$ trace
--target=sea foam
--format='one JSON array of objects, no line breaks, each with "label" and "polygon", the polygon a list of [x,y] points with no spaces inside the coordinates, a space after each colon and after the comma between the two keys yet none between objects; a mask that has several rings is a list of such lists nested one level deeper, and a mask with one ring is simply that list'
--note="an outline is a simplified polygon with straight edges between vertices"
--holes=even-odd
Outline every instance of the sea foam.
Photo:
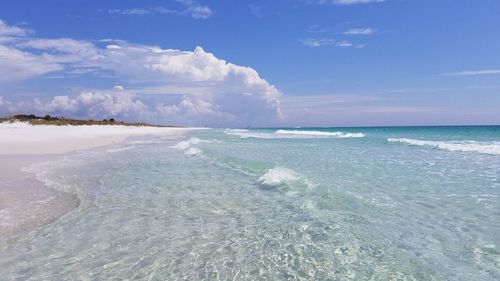
[{"label": "sea foam", "polygon": [[304,186],[310,190],[316,186],[310,182],[305,178],[295,171],[294,170],[282,167],[276,167],[266,171],[266,173],[261,176],[258,180],[260,184],[272,187],[285,186],[291,187],[296,186]]},{"label": "sea foam", "polygon": [[358,133],[332,132],[316,131],[294,130],[278,130],[274,132],[270,132],[254,131],[238,129],[230,129],[223,131],[226,133],[224,134],[240,136],[240,138],[248,138],[271,139],[298,139],[321,138],[361,138],[367,136],[362,133]]},{"label": "sea foam", "polygon": [[203,152],[199,149],[194,147],[191,147],[185,151],[184,154],[189,156],[193,156],[201,154]]},{"label": "sea foam", "polygon": [[293,170],[286,168],[280,167],[277,167],[270,169],[263,175],[259,178],[259,182],[263,184],[268,185],[274,186],[298,180],[300,178],[298,174]]},{"label": "sea foam", "polygon": [[171,147],[180,150],[185,150],[184,154],[189,156],[193,156],[202,154],[202,152],[200,149],[192,146],[201,143],[206,142],[208,141],[204,140],[194,137],[193,137],[188,140],[184,141],[182,141]]},{"label": "sea foam", "polygon": [[337,131],[337,132],[312,131],[294,130],[278,130],[274,133],[277,134],[284,135],[305,136],[321,136],[325,137],[344,138],[361,138],[366,136],[365,134],[361,133],[346,133]]},{"label": "sea foam", "polygon": [[474,141],[470,140],[458,141],[434,141],[422,140],[403,138],[390,138],[386,140],[391,143],[399,143],[408,145],[419,146],[427,146],[439,149],[451,151],[456,152],[474,152],[478,153],[496,155],[500,155],[500,141]]},{"label": "sea foam", "polygon": [[184,150],[189,149],[192,145],[201,143],[205,141],[195,137],[193,137],[188,140],[184,141],[182,141],[171,147],[180,150]]}]

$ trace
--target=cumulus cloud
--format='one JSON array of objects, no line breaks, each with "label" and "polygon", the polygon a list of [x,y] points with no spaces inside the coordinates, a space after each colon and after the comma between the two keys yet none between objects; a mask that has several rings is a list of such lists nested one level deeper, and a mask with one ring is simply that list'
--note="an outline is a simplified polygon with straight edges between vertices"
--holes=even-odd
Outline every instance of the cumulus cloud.
[{"label": "cumulus cloud", "polygon": [[[103,115],[148,117],[154,119],[160,116],[170,116],[174,114],[194,120],[207,120],[207,117],[246,124],[254,124],[261,118],[278,118],[282,116],[279,103],[280,91],[261,77],[256,70],[228,62],[197,46],[193,51],[166,49],[157,46],[141,45],[118,40],[102,40],[94,42],[63,38],[51,39],[30,37],[25,32],[23,36],[9,41],[2,41],[0,36],[0,84],[17,83],[24,80],[33,79],[51,73],[64,77],[84,74],[89,75],[107,72],[112,76],[112,83],[121,83],[112,90],[102,89],[92,89],[90,84],[80,87],[90,89],[75,95],[61,95],[48,100],[35,99],[33,107],[38,111],[86,114],[93,116]],[[144,95],[171,96],[175,98],[166,98],[170,103],[160,102],[156,105],[147,106],[139,98]]]},{"label": "cumulus cloud", "polygon": [[154,112],[150,111],[149,107],[132,95],[114,92],[110,91],[106,92],[92,92],[86,91],[74,96],[65,95],[48,98],[36,98],[31,101],[10,102],[0,97],[0,107],[3,112],[18,113],[28,113],[61,115],[90,118],[99,118],[118,117],[129,120],[136,120],[139,118],[149,119]]}]

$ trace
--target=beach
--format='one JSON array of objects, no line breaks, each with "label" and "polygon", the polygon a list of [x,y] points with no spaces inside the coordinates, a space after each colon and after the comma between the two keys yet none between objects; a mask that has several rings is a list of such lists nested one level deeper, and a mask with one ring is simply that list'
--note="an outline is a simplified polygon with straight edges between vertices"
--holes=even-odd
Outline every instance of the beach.
[{"label": "beach", "polygon": [[16,235],[25,234],[57,219],[78,206],[80,201],[76,195],[49,187],[39,180],[36,175],[22,169],[37,163],[54,161],[76,151],[87,150],[94,148],[119,144],[129,138],[135,137],[164,138],[178,138],[189,129],[183,128],[164,128],[160,127],[107,125],[69,126],[39,125],[35,126],[22,122],[15,122],[11,123],[0,123],[0,248],[5,247]]},{"label": "beach", "polygon": [[[95,128],[97,137],[107,140],[105,145],[61,154],[1,156],[5,167],[2,193],[4,208],[2,214],[12,222],[8,229],[16,234],[0,252],[0,274],[8,280],[73,280],[87,275],[89,279],[188,280],[393,280],[496,280],[500,275],[498,268],[499,207],[500,132],[496,126],[484,127],[399,127],[365,128],[187,129],[143,130],[133,134],[118,134],[119,143],[110,143],[113,127],[105,127],[110,133],[103,137],[100,126]],[[90,128],[54,128],[40,127],[39,130],[90,130]],[[17,167],[24,167],[20,174]]]}]

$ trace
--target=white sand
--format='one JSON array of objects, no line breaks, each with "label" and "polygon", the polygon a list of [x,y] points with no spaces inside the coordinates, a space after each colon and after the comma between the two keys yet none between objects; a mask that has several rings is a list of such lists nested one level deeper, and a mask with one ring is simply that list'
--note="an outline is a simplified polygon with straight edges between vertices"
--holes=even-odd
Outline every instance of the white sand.
[{"label": "white sand", "polygon": [[22,155],[56,154],[65,153],[74,150],[88,149],[93,147],[107,145],[120,142],[129,137],[150,135],[168,138],[169,137],[176,137],[191,129],[183,128],[169,128],[161,127],[104,125],[66,126],[42,125],[33,126],[27,123],[21,122],[7,123],[0,123],[0,155]]},{"label": "white sand", "polygon": [[108,125],[74,126],[32,125],[21,122],[13,123],[0,123],[0,250],[19,234],[29,232],[55,220],[78,205],[78,199],[73,195],[47,188],[44,184],[35,179],[34,175],[19,170],[33,163],[51,160],[63,156],[57,155],[76,150],[89,149],[93,147],[108,145],[121,142],[130,137],[145,136],[152,136],[162,138],[177,138],[190,129],[186,128],[176,128],[121,126]]}]

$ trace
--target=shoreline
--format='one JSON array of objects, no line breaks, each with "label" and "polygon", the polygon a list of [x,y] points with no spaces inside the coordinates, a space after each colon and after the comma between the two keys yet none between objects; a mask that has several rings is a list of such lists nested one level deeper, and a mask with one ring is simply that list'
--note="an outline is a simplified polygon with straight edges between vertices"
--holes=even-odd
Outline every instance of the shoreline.
[{"label": "shoreline", "polygon": [[25,123],[18,122],[16,123],[0,123],[0,250],[6,248],[21,235],[27,234],[55,221],[79,206],[81,200],[74,194],[54,189],[37,179],[36,175],[22,169],[37,163],[57,160],[73,152],[89,150],[112,145],[121,145],[128,139],[136,137],[179,138],[186,132],[196,128],[145,127],[131,127],[108,125],[104,126],[96,125],[72,126],[30,125]]},{"label": "shoreline", "polygon": [[83,150],[108,145],[120,143],[130,137],[139,136],[146,136],[171,137],[198,128],[160,127],[154,127],[142,126],[138,127],[118,125],[80,125],[76,126],[68,125],[61,126],[53,125],[34,125],[24,122],[0,123],[0,155],[31,155],[60,154],[72,151]]},{"label": "shoreline", "polygon": [[53,222],[79,206],[80,202],[79,198],[74,194],[56,190],[48,186],[36,178],[36,175],[22,170],[23,168],[36,163],[55,160],[63,156],[47,155],[0,155],[0,163],[9,163],[8,168],[3,165],[0,174],[0,249],[7,247],[9,243],[19,235],[30,232]]}]

